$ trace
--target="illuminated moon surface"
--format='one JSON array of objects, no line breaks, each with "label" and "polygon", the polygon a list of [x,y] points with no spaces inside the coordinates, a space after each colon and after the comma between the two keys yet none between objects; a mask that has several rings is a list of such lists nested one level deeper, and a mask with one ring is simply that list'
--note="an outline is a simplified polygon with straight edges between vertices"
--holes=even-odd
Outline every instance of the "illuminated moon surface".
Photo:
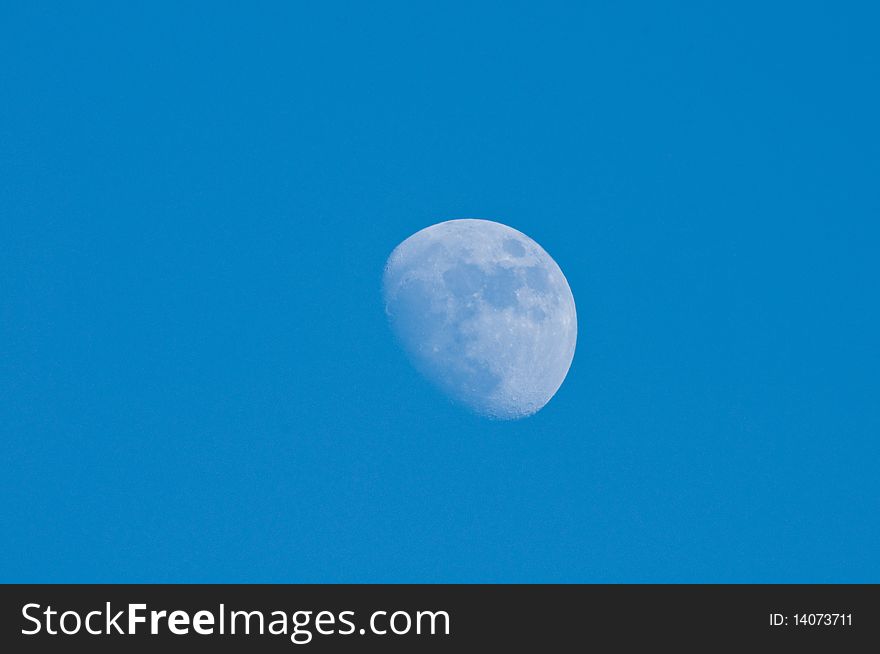
[{"label": "illuminated moon surface", "polygon": [[386,310],[392,329],[415,367],[452,400],[484,416],[500,419],[516,419],[536,413],[553,397],[567,375],[576,348],[577,322],[574,299],[566,279],[556,262],[533,239],[503,224],[484,220],[467,219],[447,221],[427,227],[406,239],[390,255],[384,273],[383,288]]}]

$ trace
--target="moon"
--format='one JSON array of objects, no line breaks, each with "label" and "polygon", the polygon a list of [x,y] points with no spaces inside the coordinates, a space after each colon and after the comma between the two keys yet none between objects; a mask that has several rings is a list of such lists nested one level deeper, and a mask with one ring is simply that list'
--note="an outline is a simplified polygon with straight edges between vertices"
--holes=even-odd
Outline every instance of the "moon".
[{"label": "moon", "polygon": [[541,246],[524,234],[508,226],[488,220],[462,219],[438,223],[415,233],[392,250],[383,274],[383,291],[386,313],[393,331],[415,368],[453,401],[485,417],[508,420],[530,416],[546,405],[562,384],[572,363],[577,337],[577,318],[573,294],[559,266]]}]

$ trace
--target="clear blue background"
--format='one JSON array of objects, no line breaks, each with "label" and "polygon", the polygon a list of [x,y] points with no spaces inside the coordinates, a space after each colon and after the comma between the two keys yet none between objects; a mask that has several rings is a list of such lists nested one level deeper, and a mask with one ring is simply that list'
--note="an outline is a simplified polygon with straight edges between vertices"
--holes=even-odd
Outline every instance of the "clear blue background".
[{"label": "clear blue background", "polygon": [[[880,412],[878,408],[878,218],[880,214],[880,52],[874,3],[726,3],[726,8],[672,3],[305,4],[127,3],[3,3],[0,24],[0,581],[534,582],[880,581]],[[397,243],[426,225],[459,216],[495,219],[528,233],[554,256],[568,277],[579,308],[579,345],[568,379],[544,411],[520,423],[489,423],[449,405],[411,370],[385,325],[379,285],[384,260]]]}]

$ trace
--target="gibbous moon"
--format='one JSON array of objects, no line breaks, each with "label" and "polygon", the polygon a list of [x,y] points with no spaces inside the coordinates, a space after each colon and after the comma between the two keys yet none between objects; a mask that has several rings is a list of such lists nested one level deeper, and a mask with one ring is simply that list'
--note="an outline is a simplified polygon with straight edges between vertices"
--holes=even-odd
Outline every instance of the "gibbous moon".
[{"label": "gibbous moon", "polygon": [[575,351],[577,328],[575,304],[569,285],[557,263],[534,240],[508,226],[487,220],[465,219],[438,223],[413,234],[394,249],[387,262],[382,281],[386,311],[392,328],[415,367],[454,401],[484,416],[499,419],[516,419],[536,413],[553,397],[567,375]]}]

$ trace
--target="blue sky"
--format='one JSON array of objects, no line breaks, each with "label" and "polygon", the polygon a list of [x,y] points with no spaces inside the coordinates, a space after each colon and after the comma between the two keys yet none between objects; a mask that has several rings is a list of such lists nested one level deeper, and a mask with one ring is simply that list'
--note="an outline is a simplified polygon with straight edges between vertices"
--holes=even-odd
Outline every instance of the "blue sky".
[{"label": "blue sky", "polygon": [[[0,11],[0,580],[124,582],[880,582],[880,439],[877,272],[880,159],[877,12],[869,3],[739,3],[713,7],[676,3],[276,4],[197,7],[157,2],[143,6],[24,3]],[[557,396],[537,416],[514,423],[487,422],[450,405],[412,370],[385,325],[380,290],[383,261],[398,242],[430,223],[474,216],[507,223],[537,240],[563,267],[579,308],[579,342],[572,368]]]}]

